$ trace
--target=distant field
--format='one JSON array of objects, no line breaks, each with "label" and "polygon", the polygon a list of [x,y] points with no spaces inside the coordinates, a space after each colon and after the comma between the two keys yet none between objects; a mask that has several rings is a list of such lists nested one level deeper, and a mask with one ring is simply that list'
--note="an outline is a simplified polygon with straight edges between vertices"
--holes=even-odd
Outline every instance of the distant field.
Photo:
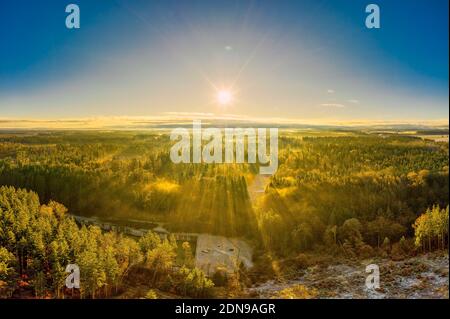
[{"label": "distant field", "polygon": [[449,142],[449,135],[416,135],[419,137],[425,139],[431,140],[435,142]]}]

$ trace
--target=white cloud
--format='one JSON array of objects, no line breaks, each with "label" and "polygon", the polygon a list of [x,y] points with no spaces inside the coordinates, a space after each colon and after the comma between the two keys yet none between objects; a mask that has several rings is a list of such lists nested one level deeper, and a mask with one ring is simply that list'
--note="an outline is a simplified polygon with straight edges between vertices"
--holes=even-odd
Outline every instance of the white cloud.
[{"label": "white cloud", "polygon": [[335,90],[331,89],[329,89],[328,88],[327,93],[331,94],[335,93]]},{"label": "white cloud", "polygon": [[350,103],[354,104],[358,104],[361,102],[359,100],[355,99],[351,99],[347,101]]}]

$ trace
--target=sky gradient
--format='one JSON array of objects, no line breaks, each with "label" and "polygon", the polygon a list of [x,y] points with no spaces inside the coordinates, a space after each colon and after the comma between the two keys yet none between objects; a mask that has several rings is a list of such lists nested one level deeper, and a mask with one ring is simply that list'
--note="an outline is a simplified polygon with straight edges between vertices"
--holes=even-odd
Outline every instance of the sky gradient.
[{"label": "sky gradient", "polygon": [[[449,115],[448,78],[448,0],[377,1],[345,0],[250,1],[240,0],[178,1],[173,0],[155,1],[110,0],[106,1],[78,0],[67,1],[55,0],[28,1],[22,0],[1,0],[0,8],[0,118],[52,119],[121,116],[156,116],[198,113],[266,118],[280,118],[306,120],[341,121],[364,120],[384,121],[401,120],[422,121],[447,119]],[[79,4],[81,12],[81,29],[71,31],[65,27],[65,6],[70,3]],[[376,2],[381,8],[381,29],[366,29],[365,24],[365,5]],[[235,95],[234,103],[225,107],[217,104],[214,97],[218,88],[231,89]]]}]

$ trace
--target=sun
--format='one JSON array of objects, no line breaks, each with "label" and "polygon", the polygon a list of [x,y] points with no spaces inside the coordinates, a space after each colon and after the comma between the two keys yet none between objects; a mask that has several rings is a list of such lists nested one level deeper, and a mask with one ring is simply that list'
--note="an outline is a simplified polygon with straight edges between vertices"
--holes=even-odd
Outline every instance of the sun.
[{"label": "sun", "polygon": [[221,105],[228,105],[232,103],[233,99],[233,95],[231,91],[227,90],[219,90],[217,93],[217,102]]}]

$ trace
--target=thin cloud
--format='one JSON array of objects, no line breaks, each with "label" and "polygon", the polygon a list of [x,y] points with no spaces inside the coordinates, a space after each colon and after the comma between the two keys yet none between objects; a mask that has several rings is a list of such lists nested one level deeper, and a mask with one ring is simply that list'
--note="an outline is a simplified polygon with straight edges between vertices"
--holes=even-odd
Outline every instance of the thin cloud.
[{"label": "thin cloud", "polygon": [[320,106],[327,107],[343,108],[345,107],[345,105],[337,103],[322,103],[324,104],[320,104]]},{"label": "thin cloud", "polygon": [[335,93],[335,90],[331,89],[328,89],[327,92],[328,94],[332,94]]},{"label": "thin cloud", "polygon": [[355,99],[349,99],[348,102],[354,104],[358,104],[361,102],[359,100]]}]

